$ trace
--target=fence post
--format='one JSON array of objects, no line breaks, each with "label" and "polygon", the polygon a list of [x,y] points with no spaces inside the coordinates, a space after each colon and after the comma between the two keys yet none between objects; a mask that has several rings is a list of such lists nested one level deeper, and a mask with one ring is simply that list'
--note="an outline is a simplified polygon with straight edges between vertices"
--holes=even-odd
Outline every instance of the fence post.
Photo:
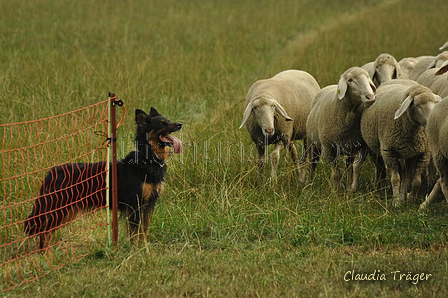
[{"label": "fence post", "polygon": [[117,141],[116,132],[117,128],[116,123],[116,112],[115,105],[122,105],[122,101],[117,101],[115,94],[109,92],[109,135],[111,150],[110,166],[109,170],[110,176],[109,192],[110,196],[112,211],[112,245],[117,247],[118,237],[118,210],[117,171],[117,160],[116,139]]}]

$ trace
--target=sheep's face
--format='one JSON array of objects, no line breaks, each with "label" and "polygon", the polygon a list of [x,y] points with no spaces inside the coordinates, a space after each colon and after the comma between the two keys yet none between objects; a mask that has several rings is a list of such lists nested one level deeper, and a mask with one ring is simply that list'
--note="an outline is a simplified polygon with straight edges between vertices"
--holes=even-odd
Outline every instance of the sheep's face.
[{"label": "sheep's face", "polygon": [[375,71],[373,80],[378,86],[392,79],[397,79],[400,73],[400,67],[394,57],[388,54],[381,54],[375,62]]},{"label": "sheep's face", "polygon": [[258,125],[261,129],[263,134],[267,137],[272,137],[275,132],[274,121],[274,117],[276,108],[274,100],[258,99],[253,102],[252,112],[256,120]]},{"label": "sheep's face", "polygon": [[433,94],[428,88],[418,85],[409,88],[405,95],[404,94],[405,98],[402,103],[398,110],[396,111],[394,119],[397,119],[407,111],[408,111],[408,117],[422,126],[426,126],[427,121],[430,113],[436,104],[441,100],[440,96]]},{"label": "sheep's face", "polygon": [[380,85],[392,79],[397,79],[399,75],[399,69],[396,68],[399,68],[395,64],[385,63],[386,64],[378,65],[376,66],[375,71],[374,77],[374,81],[377,80],[379,85]]},{"label": "sheep's face", "polygon": [[434,94],[429,92],[425,92],[417,95],[414,97],[413,104],[411,104],[412,109],[411,110],[411,117],[422,126],[426,126],[427,121],[430,113],[438,101],[438,97]]},{"label": "sheep's face", "polygon": [[367,72],[360,68],[356,67],[351,69],[350,69],[343,74],[338,84],[338,98],[341,99],[345,96],[346,93],[351,93],[350,98],[354,101],[353,104],[359,104],[359,100],[363,103],[373,103],[375,99],[376,88],[374,85]]},{"label": "sheep's face", "polygon": [[[253,116],[257,124],[261,128],[262,132],[266,137],[270,137],[274,136],[275,132],[274,119],[277,115],[284,118],[284,121],[289,121],[293,121],[293,119],[289,117],[287,113],[277,100],[273,98],[267,96],[263,96],[254,99],[248,104],[244,113],[242,122],[240,128],[244,125],[249,117]],[[278,121],[283,121],[283,120],[278,119]]]}]

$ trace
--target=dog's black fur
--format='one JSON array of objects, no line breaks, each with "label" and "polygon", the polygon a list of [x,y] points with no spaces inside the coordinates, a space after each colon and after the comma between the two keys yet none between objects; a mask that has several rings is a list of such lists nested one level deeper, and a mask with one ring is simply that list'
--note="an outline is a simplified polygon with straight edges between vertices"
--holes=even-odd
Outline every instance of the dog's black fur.
[{"label": "dog's black fur", "polygon": [[[147,239],[149,225],[155,204],[163,190],[163,185],[167,168],[165,161],[169,156],[172,146],[176,154],[180,152],[181,147],[180,141],[169,134],[181,129],[182,123],[173,123],[158,113],[155,109],[151,108],[149,115],[140,109],[135,110],[136,131],[135,140],[136,150],[131,152],[123,159],[117,163],[118,191],[118,207],[122,214],[126,215],[128,220],[128,228],[131,240],[134,241],[138,234],[140,238]],[[78,163],[66,164],[52,168],[45,177],[40,189],[40,194],[36,199],[31,213],[24,223],[24,230],[29,236],[38,235],[40,249],[44,250],[49,246],[52,235],[56,229],[73,219],[78,213],[106,206],[106,175],[105,170],[106,162],[102,161],[95,163]]]}]

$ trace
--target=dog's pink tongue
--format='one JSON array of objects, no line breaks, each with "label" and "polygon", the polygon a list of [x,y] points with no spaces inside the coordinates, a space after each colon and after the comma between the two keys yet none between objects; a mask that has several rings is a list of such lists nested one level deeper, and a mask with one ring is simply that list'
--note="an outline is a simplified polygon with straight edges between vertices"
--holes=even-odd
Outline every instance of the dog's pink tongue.
[{"label": "dog's pink tongue", "polygon": [[182,151],[182,145],[181,141],[177,138],[171,135],[165,135],[162,140],[166,142],[166,140],[171,143],[173,144],[174,153],[181,153]]}]

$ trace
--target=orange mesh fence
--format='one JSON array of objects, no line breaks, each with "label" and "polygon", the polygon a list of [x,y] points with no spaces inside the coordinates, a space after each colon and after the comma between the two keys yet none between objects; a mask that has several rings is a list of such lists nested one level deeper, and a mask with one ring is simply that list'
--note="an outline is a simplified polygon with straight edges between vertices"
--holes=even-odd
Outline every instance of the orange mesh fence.
[{"label": "orange mesh fence", "polygon": [[80,260],[100,244],[104,245],[107,240],[107,220],[105,212],[92,213],[106,205],[106,170],[107,150],[108,99],[87,107],[60,115],[39,120],[8,124],[0,124],[0,274],[0,290],[5,291],[43,276],[67,264]]}]

